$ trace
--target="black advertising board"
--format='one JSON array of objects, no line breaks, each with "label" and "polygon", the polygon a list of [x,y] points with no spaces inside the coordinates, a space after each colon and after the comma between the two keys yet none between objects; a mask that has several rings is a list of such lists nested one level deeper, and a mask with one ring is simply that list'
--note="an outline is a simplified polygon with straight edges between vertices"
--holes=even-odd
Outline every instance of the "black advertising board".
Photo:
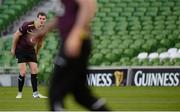
[{"label": "black advertising board", "polygon": [[179,86],[180,84],[180,68],[139,68],[137,68],[132,69],[131,73],[132,83],[131,85],[140,86]]},{"label": "black advertising board", "polygon": [[127,75],[128,69],[89,69],[88,72],[87,77],[87,81],[89,86],[125,86],[127,83]]}]

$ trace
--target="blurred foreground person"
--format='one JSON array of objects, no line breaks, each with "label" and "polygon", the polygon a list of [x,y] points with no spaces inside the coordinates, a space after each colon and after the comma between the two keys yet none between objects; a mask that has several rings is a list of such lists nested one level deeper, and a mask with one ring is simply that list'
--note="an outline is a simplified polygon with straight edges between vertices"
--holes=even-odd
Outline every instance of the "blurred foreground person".
[{"label": "blurred foreground person", "polygon": [[105,101],[101,99],[97,99],[91,92],[87,84],[86,78],[87,70],[87,64],[91,49],[91,40],[90,27],[90,23],[95,14],[96,10],[96,4],[95,0],[60,0],[65,9],[63,15],[60,15],[61,11],[57,12],[57,16],[50,22],[47,25],[42,32],[37,33],[32,40],[32,42],[36,42],[49,31],[53,28],[57,27],[60,34],[60,47],[59,52],[55,60],[55,66],[50,85],[49,92],[50,109],[53,111],[62,110],[65,108],[64,103],[64,99],[68,94],[72,94],[76,101],[83,106],[92,111],[106,111],[108,110],[105,105]]}]

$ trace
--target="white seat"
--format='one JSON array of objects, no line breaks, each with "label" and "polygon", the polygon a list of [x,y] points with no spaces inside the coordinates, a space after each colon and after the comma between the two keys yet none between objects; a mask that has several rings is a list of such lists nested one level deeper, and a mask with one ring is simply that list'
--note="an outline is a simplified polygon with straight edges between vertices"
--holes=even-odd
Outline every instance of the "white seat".
[{"label": "white seat", "polygon": [[178,52],[178,49],[176,48],[169,48],[167,52],[171,54],[172,53]]},{"label": "white seat", "polygon": [[148,57],[148,53],[146,52],[141,52],[143,53],[139,53],[137,57],[139,60],[143,60],[147,58]]},{"label": "white seat", "polygon": [[179,48],[177,52],[178,54],[178,58],[180,58],[180,50]]},{"label": "white seat", "polygon": [[179,48],[177,52],[179,52],[180,54],[180,50]]},{"label": "white seat", "polygon": [[173,52],[175,53],[171,53],[170,52],[169,57],[171,60],[179,57],[179,53],[177,52]]},{"label": "white seat", "polygon": [[165,59],[169,58],[169,53],[167,52],[163,52],[159,54],[160,61],[163,61],[161,60]]},{"label": "white seat", "polygon": [[156,52],[152,52],[154,53],[150,53],[148,57],[150,61],[154,59],[155,59],[159,58],[159,54]]}]

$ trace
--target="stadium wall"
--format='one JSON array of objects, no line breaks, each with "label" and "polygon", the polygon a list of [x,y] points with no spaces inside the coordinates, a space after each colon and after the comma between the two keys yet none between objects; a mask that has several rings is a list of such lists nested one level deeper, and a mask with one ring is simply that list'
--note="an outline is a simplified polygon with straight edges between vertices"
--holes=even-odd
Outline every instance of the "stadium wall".
[{"label": "stadium wall", "polygon": [[[0,77],[0,86],[6,87],[13,86],[17,86],[18,84],[17,80],[18,76],[17,74],[7,73],[8,74],[4,73],[2,74],[1,72]],[[27,86],[31,86],[31,78],[29,74],[27,75],[26,76],[24,85]]]},{"label": "stadium wall", "polygon": [[[180,68],[178,67],[91,67],[89,68],[89,72],[87,75],[87,82],[89,86],[99,86],[103,87],[116,86],[180,86]],[[17,74],[7,73],[8,74],[2,73],[0,73],[0,86],[17,86]],[[26,78],[25,85],[27,86],[31,86],[30,75],[27,75]]]}]

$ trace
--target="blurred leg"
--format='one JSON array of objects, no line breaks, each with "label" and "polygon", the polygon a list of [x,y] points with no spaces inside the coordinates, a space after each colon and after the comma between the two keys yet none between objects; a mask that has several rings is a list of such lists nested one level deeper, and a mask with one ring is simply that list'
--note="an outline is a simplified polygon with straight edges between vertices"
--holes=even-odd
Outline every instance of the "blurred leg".
[{"label": "blurred leg", "polygon": [[83,80],[84,78],[84,80],[79,81],[79,83],[77,87],[76,86],[73,92],[73,96],[74,95],[76,101],[80,104],[87,108],[88,110],[95,111],[108,111],[107,107],[105,105],[105,101],[101,99],[97,99],[92,93],[90,88],[87,86],[85,80],[86,82],[86,78],[85,76],[87,75],[83,74],[84,76]]},{"label": "blurred leg", "polygon": [[52,78],[50,84],[49,92],[49,96],[50,110],[53,111],[63,110],[64,108],[64,98],[68,92],[69,90],[69,85],[68,81],[69,83],[68,79],[69,81],[67,74],[65,72],[66,70],[65,69],[60,67],[60,66],[55,65],[54,71],[52,75]]}]

